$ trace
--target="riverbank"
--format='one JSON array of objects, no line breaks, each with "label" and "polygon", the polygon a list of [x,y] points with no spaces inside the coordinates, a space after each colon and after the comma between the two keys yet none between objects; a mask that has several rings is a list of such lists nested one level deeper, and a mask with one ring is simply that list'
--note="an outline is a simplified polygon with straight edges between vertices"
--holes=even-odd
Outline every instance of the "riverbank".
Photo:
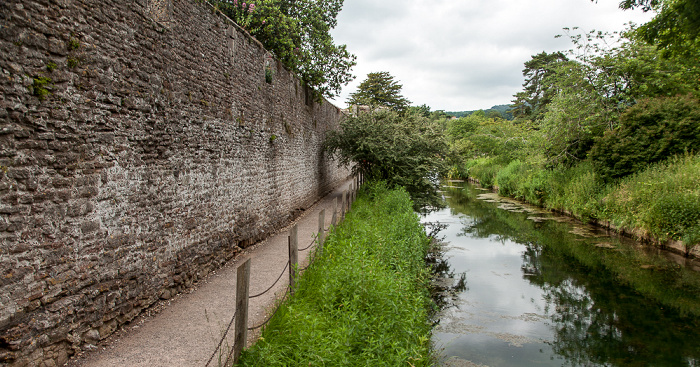
[{"label": "riverbank", "polygon": [[431,303],[428,291],[429,273],[424,260],[430,244],[406,191],[387,189],[383,184],[369,184],[364,186],[351,211],[340,225],[334,228],[324,244],[322,253],[317,253],[314,261],[299,278],[293,296],[283,303],[267,325],[259,341],[241,355],[240,366],[352,366],[356,365],[391,366],[405,365],[430,366],[432,362],[429,314]]},{"label": "riverbank", "polygon": [[700,258],[700,179],[700,156],[686,155],[655,165],[643,171],[612,183],[604,183],[599,180],[591,166],[584,163],[572,168],[544,169],[533,164],[516,160],[503,166],[489,160],[476,160],[468,163],[465,171],[472,181],[497,191],[501,195],[510,197],[575,217],[580,220],[598,225],[636,239],[688,257]]}]

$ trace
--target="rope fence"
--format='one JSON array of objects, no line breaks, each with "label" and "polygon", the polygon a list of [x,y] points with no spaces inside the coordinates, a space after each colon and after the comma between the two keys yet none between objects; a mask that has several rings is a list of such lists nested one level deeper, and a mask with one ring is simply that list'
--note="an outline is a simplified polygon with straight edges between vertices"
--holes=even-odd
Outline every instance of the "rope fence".
[{"label": "rope fence", "polygon": [[[334,198],[334,207],[330,226],[325,227],[325,208],[319,214],[319,222],[318,231],[309,245],[299,250],[297,235],[298,228],[295,224],[291,229],[288,237],[289,247],[289,259],[276,281],[264,291],[249,297],[250,265],[252,259],[248,259],[238,267],[237,276],[236,309],[216,348],[213,352],[204,367],[208,367],[218,352],[222,352],[222,346],[235,320],[234,337],[234,345],[228,353],[223,365],[224,367],[236,364],[247,340],[247,331],[253,331],[264,327],[277,312],[288,294],[293,294],[295,280],[298,272],[306,270],[313,263],[311,258],[306,267],[299,269],[297,252],[309,250],[314,244],[318,244],[317,254],[322,252],[326,233],[330,231],[336,224],[344,218],[345,213],[351,209],[352,203],[356,198],[358,188],[364,181],[362,175],[356,175],[348,190],[342,192],[340,210],[338,212],[338,198]],[[262,324],[252,327],[247,327],[248,311],[248,301],[266,294],[272,290],[281,280],[288,268],[289,270],[289,285],[288,290],[270,315]]]}]

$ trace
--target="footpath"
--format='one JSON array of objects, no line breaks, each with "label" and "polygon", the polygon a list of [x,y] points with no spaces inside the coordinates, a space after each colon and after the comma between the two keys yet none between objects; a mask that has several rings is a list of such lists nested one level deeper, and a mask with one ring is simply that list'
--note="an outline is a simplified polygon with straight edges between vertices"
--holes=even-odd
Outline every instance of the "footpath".
[{"label": "footpath", "polygon": [[[232,261],[197,284],[194,288],[167,301],[162,301],[100,343],[95,349],[74,357],[65,365],[71,367],[143,366],[154,367],[205,367],[216,349],[230,323],[236,307],[236,276],[238,266],[251,258],[249,295],[257,295],[275,284],[268,292],[249,300],[248,327],[257,329],[248,332],[247,345],[251,345],[260,335],[260,327],[267,319],[277,302],[286,292],[289,281],[288,269],[275,285],[289,259],[288,240],[289,230],[298,224],[299,268],[305,267],[309,260],[309,255],[315,246],[311,246],[318,231],[320,211],[325,209],[325,229],[330,226],[336,201],[339,216],[343,192],[349,189],[352,180],[348,180],[304,212],[299,218],[267,239],[240,252]],[[208,366],[215,367],[221,366],[233,344],[233,325],[221,345],[221,351],[216,353]]]}]

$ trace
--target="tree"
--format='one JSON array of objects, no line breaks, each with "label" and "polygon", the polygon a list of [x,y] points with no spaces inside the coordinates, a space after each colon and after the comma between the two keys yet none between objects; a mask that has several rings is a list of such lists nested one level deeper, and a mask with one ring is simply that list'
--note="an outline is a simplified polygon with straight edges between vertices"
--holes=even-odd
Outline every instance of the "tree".
[{"label": "tree", "polygon": [[377,111],[379,112],[349,117],[342,121],[340,131],[330,131],[325,143],[326,150],[332,155],[337,157],[341,165],[351,165],[354,171],[361,173],[369,180],[384,180],[391,186],[403,186],[411,196],[418,209],[428,206],[439,206],[440,200],[437,191],[439,184],[436,179],[446,171],[446,162],[447,146],[439,124],[417,114],[409,114],[403,117],[394,111]]},{"label": "tree", "polygon": [[563,164],[570,165],[586,158],[588,152],[597,138],[619,126],[620,114],[643,99],[697,92],[700,79],[700,68],[687,66],[674,60],[661,57],[661,52],[653,46],[639,40],[633,28],[627,31],[611,34],[593,31],[584,34],[568,35],[575,47],[568,52],[573,56],[572,60],[557,62],[548,66],[549,72],[542,86],[549,89],[541,94],[550,96],[546,109],[540,116],[538,122],[544,138],[542,148],[551,165]]},{"label": "tree", "polygon": [[619,7],[626,10],[640,8],[645,12],[656,11],[657,15],[650,21],[639,28],[639,33],[642,38],[649,43],[657,46],[664,51],[666,56],[672,55],[690,57],[696,61],[700,55],[700,1],[696,0],[623,0]]},{"label": "tree", "polygon": [[338,95],[342,87],[354,79],[351,70],[355,63],[356,56],[349,53],[345,45],[336,45],[330,33],[337,23],[336,19],[344,0],[258,0],[253,4],[248,3],[246,9],[242,8],[243,1],[237,0],[226,0],[216,3],[220,10],[244,27],[254,36],[287,67],[299,76],[305,84],[313,89],[320,96],[333,97]]},{"label": "tree", "polygon": [[366,79],[358,86],[358,90],[350,95],[348,100],[348,104],[353,105],[364,105],[369,106],[373,110],[377,107],[386,107],[395,111],[402,112],[407,109],[410,102],[405,98],[401,94],[402,85],[395,81],[393,76],[388,72],[375,72],[368,74]]},{"label": "tree", "polygon": [[523,71],[523,76],[525,77],[524,90],[516,94],[513,103],[513,114],[517,117],[528,117],[534,120],[540,117],[545,111],[546,106],[551,100],[556,91],[551,86],[551,80],[556,72],[556,66],[560,63],[568,61],[568,58],[561,52],[557,52],[550,54],[543,52],[532,57],[532,59],[526,62]]}]

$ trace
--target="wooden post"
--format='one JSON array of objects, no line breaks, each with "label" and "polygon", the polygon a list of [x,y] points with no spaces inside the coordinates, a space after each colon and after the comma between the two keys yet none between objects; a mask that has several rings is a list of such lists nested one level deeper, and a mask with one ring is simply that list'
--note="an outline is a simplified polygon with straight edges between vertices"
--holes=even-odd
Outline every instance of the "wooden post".
[{"label": "wooden post", "polygon": [[318,240],[319,250],[322,250],[323,243],[325,238],[325,209],[324,209],[319,212],[318,230]]},{"label": "wooden post", "polygon": [[297,268],[298,262],[298,228],[295,224],[291,229],[288,239],[289,247],[289,272],[290,280],[289,278],[290,293],[293,293],[295,282]]},{"label": "wooden post", "polygon": [[353,186],[353,191],[352,200],[353,204],[355,200],[356,200],[358,188],[358,183],[356,179]]},{"label": "wooden post", "polygon": [[342,198],[341,208],[340,217],[343,218],[346,211],[346,201],[347,191],[343,191]]},{"label": "wooden post", "polygon": [[350,183],[348,197],[348,209],[347,207],[348,212],[350,211],[352,207],[353,193],[353,183]]},{"label": "wooden post", "polygon": [[332,226],[336,226],[337,221],[337,217],[338,203],[337,197],[335,197],[334,200],[334,208],[332,216],[331,223]]},{"label": "wooden post", "polygon": [[249,291],[249,285],[251,261],[250,259],[247,260],[237,268],[236,305],[236,313],[234,335],[235,334],[233,363],[236,364],[242,352],[246,345],[247,339]]}]

